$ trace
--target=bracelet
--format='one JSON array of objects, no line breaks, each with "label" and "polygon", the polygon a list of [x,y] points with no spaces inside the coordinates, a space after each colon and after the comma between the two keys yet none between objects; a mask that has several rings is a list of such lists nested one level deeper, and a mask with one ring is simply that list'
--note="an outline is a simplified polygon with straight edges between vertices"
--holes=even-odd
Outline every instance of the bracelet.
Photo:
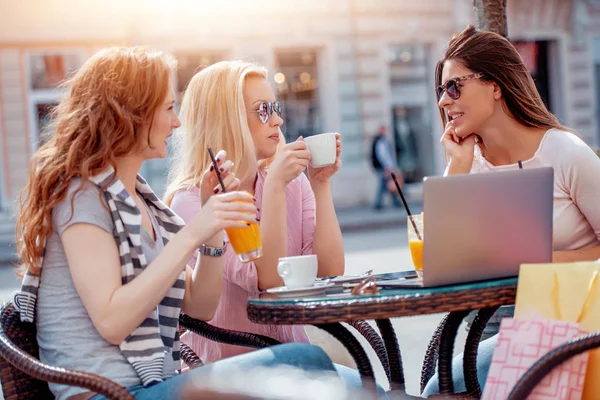
[{"label": "bracelet", "polygon": [[201,254],[206,256],[215,257],[219,257],[223,255],[225,249],[226,243],[227,242],[223,241],[223,246],[219,248],[205,245],[205,244],[201,245],[199,249],[200,253]]}]

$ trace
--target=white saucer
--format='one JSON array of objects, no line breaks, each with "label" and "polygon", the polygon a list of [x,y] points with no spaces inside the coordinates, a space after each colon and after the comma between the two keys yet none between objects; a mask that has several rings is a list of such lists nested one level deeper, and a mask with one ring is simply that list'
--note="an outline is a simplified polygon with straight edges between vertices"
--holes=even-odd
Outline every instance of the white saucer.
[{"label": "white saucer", "polygon": [[265,292],[275,294],[282,298],[286,297],[302,297],[315,296],[325,294],[326,289],[336,285],[333,283],[328,283],[326,284],[317,284],[312,286],[300,288],[293,289],[289,289],[284,286],[269,289]]}]

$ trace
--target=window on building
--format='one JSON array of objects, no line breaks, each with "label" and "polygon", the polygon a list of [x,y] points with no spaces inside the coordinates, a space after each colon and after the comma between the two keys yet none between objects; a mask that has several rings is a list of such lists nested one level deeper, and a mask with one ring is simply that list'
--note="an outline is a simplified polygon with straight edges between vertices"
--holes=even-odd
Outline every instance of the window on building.
[{"label": "window on building", "polygon": [[196,73],[209,66],[225,59],[225,52],[217,51],[199,51],[197,52],[186,52],[174,53],[174,55],[177,60],[177,82],[178,100],[181,102],[185,90],[190,80]]},{"label": "window on building", "polygon": [[36,115],[38,123],[38,129],[40,133],[39,142],[40,146],[44,144],[49,138],[52,133],[47,130],[51,121],[51,114],[52,110],[56,107],[55,103],[47,104],[49,103],[37,103],[36,106],[37,115]]},{"label": "window on building", "polygon": [[83,63],[82,53],[77,51],[57,51],[49,50],[29,53],[27,60],[29,68],[29,109],[32,151],[36,150],[52,133],[46,131],[50,121],[50,114],[53,107],[57,105],[64,89],[59,86]]},{"label": "window on building", "polygon": [[80,59],[79,55],[75,54],[45,53],[37,54],[30,54],[31,88],[33,90],[52,89],[56,88],[59,84],[67,78],[69,74],[76,70],[80,65]]},{"label": "window on building", "polygon": [[273,76],[275,87],[276,96],[282,105],[284,124],[281,129],[285,134],[288,141],[295,141],[299,136],[308,137],[321,132],[321,113],[319,103],[319,89],[317,60],[318,54],[316,50],[298,50],[286,49],[276,51],[276,70]]},{"label": "window on building", "polygon": [[398,44],[390,46],[388,56],[390,72],[392,126],[390,130],[394,143],[398,166],[403,172],[406,183],[414,183],[421,182],[424,176],[435,174],[434,155],[434,141],[432,133],[430,109],[434,92],[430,85],[430,80],[429,60],[431,52],[430,47],[424,44]]},{"label": "window on building", "polygon": [[551,112],[555,112],[551,100],[549,78],[550,74],[549,65],[549,41],[516,41],[512,42],[520,54],[525,64],[535,83],[537,89],[546,106]]}]

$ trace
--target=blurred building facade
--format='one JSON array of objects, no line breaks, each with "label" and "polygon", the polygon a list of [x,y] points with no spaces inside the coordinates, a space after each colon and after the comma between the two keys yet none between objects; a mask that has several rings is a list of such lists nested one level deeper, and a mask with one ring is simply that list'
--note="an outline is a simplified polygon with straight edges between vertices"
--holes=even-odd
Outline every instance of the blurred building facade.
[{"label": "blurred building facade", "polygon": [[[66,0],[16,2],[0,0],[0,206],[10,209],[15,196],[25,182],[27,161],[40,142],[40,132],[47,123],[47,112],[62,94],[56,84],[100,48],[116,44],[132,45],[143,44],[170,52],[178,58],[177,85],[180,94],[191,77],[200,68],[221,60],[241,58],[259,61],[267,67],[277,95],[283,104],[287,123],[284,129],[288,140],[323,132],[338,131],[343,133],[343,167],[334,180],[334,199],[338,207],[370,204],[374,192],[375,178],[370,167],[370,138],[381,124],[387,125],[395,144],[401,167],[410,181],[419,182],[424,176],[440,174],[445,166],[439,139],[442,133],[434,91],[433,69],[452,35],[475,21],[471,0],[315,0],[255,1],[223,0],[217,2],[186,0],[106,0],[101,2]],[[600,0],[508,0],[509,36],[521,53],[545,101],[563,123],[577,130],[592,147],[598,147],[600,139]],[[167,160],[154,160],[145,164],[142,172],[159,192],[164,188]]]}]

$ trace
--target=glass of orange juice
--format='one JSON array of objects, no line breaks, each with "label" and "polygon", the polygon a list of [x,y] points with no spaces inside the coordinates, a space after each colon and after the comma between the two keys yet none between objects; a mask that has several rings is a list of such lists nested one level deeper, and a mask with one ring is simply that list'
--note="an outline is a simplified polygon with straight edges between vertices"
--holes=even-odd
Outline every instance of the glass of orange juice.
[{"label": "glass of orange juice", "polygon": [[244,228],[227,228],[226,231],[230,244],[241,262],[249,262],[257,259],[262,256],[262,246],[259,226],[258,223],[250,223],[248,227]]},{"label": "glass of orange juice", "polygon": [[415,270],[418,276],[422,278],[423,274],[423,244],[424,234],[423,213],[412,216],[412,222],[410,216],[407,217],[407,223],[409,247]]}]

